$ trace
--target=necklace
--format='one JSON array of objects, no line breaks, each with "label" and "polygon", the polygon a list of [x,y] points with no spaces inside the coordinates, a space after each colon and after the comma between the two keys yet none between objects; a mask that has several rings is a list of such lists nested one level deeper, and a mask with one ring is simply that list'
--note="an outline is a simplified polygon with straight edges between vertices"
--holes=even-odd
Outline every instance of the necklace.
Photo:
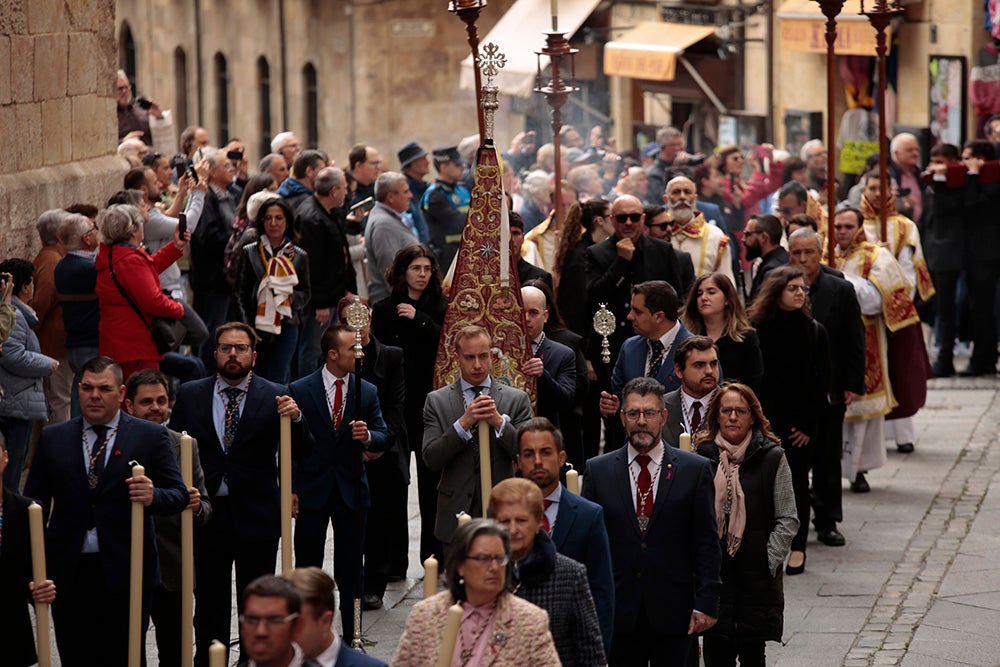
[{"label": "necklace", "polygon": [[460,653],[461,665],[464,667],[472,657],[479,642],[485,631],[489,626],[496,611],[497,602],[495,599],[490,612],[486,617],[478,630],[473,634],[469,647],[466,646],[466,633],[460,631],[461,647]]},{"label": "necklace", "polygon": [[[684,426],[693,439],[694,433],[691,424],[692,424],[690,411],[684,398],[684,392],[682,389],[680,399],[682,414],[684,421]],[[691,403],[698,402],[701,404],[701,416],[703,424],[707,407],[715,393],[716,389],[713,389],[709,394],[699,399],[695,399]],[[692,440],[692,451],[694,451],[694,445]]]},{"label": "necklace", "polygon": [[644,492],[640,492],[637,476],[630,463],[629,472],[635,484],[636,492],[638,499],[636,512],[639,525],[642,532],[645,533],[648,525],[649,519],[645,512],[647,503],[653,491],[653,481],[658,475],[662,460],[656,462],[656,466],[655,471],[651,473],[651,480],[649,488]]}]

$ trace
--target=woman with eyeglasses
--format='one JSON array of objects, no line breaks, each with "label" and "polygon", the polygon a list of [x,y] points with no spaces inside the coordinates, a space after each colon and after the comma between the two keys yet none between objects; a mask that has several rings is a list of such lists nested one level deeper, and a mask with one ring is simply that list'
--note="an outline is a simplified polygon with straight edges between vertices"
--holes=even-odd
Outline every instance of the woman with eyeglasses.
[{"label": "woman with eyeglasses", "polygon": [[800,266],[784,266],[772,270],[763,284],[748,313],[757,328],[765,370],[760,390],[761,403],[785,451],[791,471],[799,522],[786,572],[794,576],[804,571],[810,511],[809,475],[814,453],[813,440],[817,435],[828,398],[830,367],[829,343],[825,328],[812,317],[804,271]]},{"label": "woman with eyeglasses", "polygon": [[607,664],[598,617],[587,579],[586,567],[557,552],[548,532],[543,495],[537,484],[524,478],[511,478],[498,483],[492,490],[489,502],[489,515],[507,529],[510,536],[512,556],[514,560],[514,594],[542,608],[548,613],[549,627],[563,667],[600,667]]},{"label": "woman with eyeglasses", "polygon": [[708,667],[734,667],[738,657],[741,667],[764,666],[766,641],[782,641],[784,604],[781,568],[799,523],[792,488],[792,475],[783,450],[752,389],[741,383],[724,383],[711,399],[705,421],[708,427],[697,435],[697,453],[711,460],[715,469],[715,510],[723,557],[721,572],[722,586],[718,623],[705,633],[704,658]]},{"label": "woman with eyeglasses", "polygon": [[[736,238],[738,245],[742,248],[743,228],[752,216],[761,212],[759,202],[779,189],[782,184],[781,178],[783,166],[782,162],[773,159],[773,146],[766,144],[755,147],[744,156],[738,146],[733,145],[718,148],[717,154],[725,184],[721,191],[721,195],[726,204],[741,215],[735,215],[731,221],[727,221],[730,233]],[[749,179],[744,178],[744,169],[749,164],[752,173]],[[765,158],[770,160],[769,170],[765,171],[764,162]]]},{"label": "woman with eyeglasses", "polygon": [[462,609],[461,625],[450,663],[451,667],[477,667],[489,660],[492,667],[557,666],[561,664],[552,639],[545,611],[511,593],[513,574],[510,536],[502,526],[489,519],[473,519],[457,529],[453,535],[445,562],[447,589],[416,604],[408,617],[403,634],[391,663],[395,667],[424,667],[437,664],[449,607],[458,603]]},{"label": "woman with eyeglasses", "polygon": [[758,336],[750,322],[734,285],[727,275],[719,273],[707,273],[695,280],[681,312],[681,317],[685,325],[693,334],[706,335],[714,340],[718,349],[722,378],[742,382],[755,390],[759,388],[764,371]]}]

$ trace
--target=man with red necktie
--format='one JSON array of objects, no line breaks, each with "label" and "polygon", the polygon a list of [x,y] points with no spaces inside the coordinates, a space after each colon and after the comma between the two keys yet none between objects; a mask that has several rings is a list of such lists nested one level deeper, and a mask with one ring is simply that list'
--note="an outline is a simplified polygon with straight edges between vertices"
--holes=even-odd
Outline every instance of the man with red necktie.
[{"label": "man with red necktie", "polygon": [[[357,535],[358,512],[365,514],[371,505],[367,476],[363,470],[358,481],[356,469],[359,446],[364,446],[363,460],[370,461],[380,457],[389,444],[387,427],[382,416],[376,387],[362,378],[360,407],[356,403],[355,351],[355,332],[349,327],[340,323],[327,329],[320,340],[325,362],[321,368],[290,385],[290,393],[300,405],[316,443],[311,454],[293,466],[293,507],[298,509],[294,538],[296,567],[323,567],[327,529],[332,520],[334,528],[334,575],[341,593],[340,604],[344,636],[354,636],[354,600],[359,594],[359,545],[364,535]],[[356,504],[356,486],[361,483],[360,506]]]},{"label": "man with red necktie", "polygon": [[684,666],[694,645],[694,635],[714,626],[718,613],[721,558],[714,507],[714,484],[710,466],[700,456],[665,445],[660,435],[666,418],[662,385],[652,378],[637,377],[624,386],[621,415],[628,441],[625,446],[588,461],[581,495],[602,506],[610,543],[615,585],[614,631],[609,662],[610,666]]}]

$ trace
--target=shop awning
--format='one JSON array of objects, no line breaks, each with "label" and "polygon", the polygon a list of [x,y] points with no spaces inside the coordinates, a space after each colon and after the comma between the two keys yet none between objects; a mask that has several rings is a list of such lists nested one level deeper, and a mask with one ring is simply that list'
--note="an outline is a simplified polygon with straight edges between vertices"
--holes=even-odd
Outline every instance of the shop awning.
[{"label": "shop awning", "polygon": [[[826,18],[815,0],[785,0],[777,12],[780,20],[780,43],[782,48],[802,52],[826,53]],[[871,25],[867,17],[859,13],[861,8],[860,0],[846,0],[840,13],[837,17],[837,36],[834,49],[837,55],[855,55],[876,56],[876,31]]]},{"label": "shop awning", "polygon": [[[480,42],[480,49],[491,42],[496,44],[506,57],[506,64],[495,81],[501,93],[523,97],[530,97],[535,86],[539,59],[535,52],[544,46],[545,39],[542,33],[551,29],[550,3],[539,0],[516,0],[503,16]],[[573,35],[590,15],[601,0],[561,0],[558,4],[558,28],[569,36]],[[471,54],[461,62],[460,87],[464,89],[474,88],[474,74]],[[548,65],[548,58],[543,56],[540,60],[543,71]]]},{"label": "shop awning", "polygon": [[604,50],[604,71],[606,75],[658,81],[670,81],[675,78],[677,59],[690,46],[715,33],[716,27],[662,22],[645,22],[630,30],[621,37],[606,44]]}]

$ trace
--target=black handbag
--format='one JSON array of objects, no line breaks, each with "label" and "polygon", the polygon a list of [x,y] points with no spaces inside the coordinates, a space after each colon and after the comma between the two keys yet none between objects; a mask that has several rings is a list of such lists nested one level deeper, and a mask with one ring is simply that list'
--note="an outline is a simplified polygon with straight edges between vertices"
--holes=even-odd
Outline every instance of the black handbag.
[{"label": "black handbag", "polygon": [[[187,328],[180,319],[172,319],[154,316],[150,326],[150,332],[151,338],[160,354],[165,354],[179,349],[187,333]],[[113,266],[112,250],[113,246],[108,246],[108,254],[110,274],[120,293],[139,316],[141,320],[145,321],[146,317],[123,288],[117,278]]]}]

